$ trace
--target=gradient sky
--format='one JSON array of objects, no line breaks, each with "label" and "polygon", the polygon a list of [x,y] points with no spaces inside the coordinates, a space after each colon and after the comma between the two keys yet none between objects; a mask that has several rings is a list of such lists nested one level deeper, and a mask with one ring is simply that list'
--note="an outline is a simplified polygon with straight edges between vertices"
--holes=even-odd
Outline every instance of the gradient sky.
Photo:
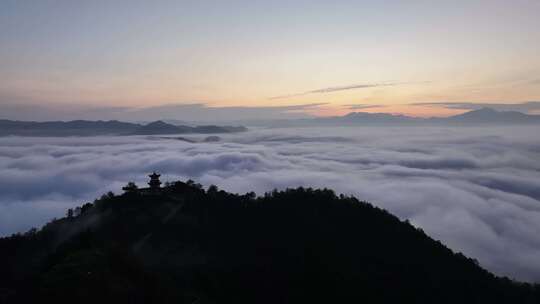
[{"label": "gradient sky", "polygon": [[[403,113],[419,116],[445,115],[461,111],[442,107],[410,105],[416,103],[455,102],[494,103],[517,103],[540,100],[540,1],[378,1],[88,1],[34,1],[2,0],[0,6],[0,105],[58,105],[104,107],[149,107],[179,103],[201,103],[216,107],[237,106],[285,106],[318,103],[326,104],[306,111],[320,115],[334,115],[349,112],[352,104],[361,111]],[[365,105],[386,105],[382,108],[362,107]]]}]

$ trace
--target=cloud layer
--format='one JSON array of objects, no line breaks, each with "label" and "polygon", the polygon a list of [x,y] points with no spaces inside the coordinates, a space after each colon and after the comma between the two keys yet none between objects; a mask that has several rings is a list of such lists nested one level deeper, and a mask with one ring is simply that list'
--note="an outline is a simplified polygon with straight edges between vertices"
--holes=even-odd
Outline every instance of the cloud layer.
[{"label": "cloud layer", "polygon": [[190,143],[173,139],[145,137],[43,138],[0,138],[0,234],[4,235],[41,225],[53,217],[61,216],[67,208],[90,201],[109,190],[118,191],[128,181],[133,180],[140,184],[146,182],[146,174],[154,169],[163,173],[164,180],[192,178],[206,185],[215,184],[224,189],[241,193],[253,190],[259,194],[272,189],[301,186],[330,187],[340,193],[351,194],[384,208],[422,228],[431,236],[442,241],[453,249],[478,259],[483,266],[498,274],[511,276],[519,279],[540,281],[540,143],[531,140],[540,130],[532,127],[500,128],[362,128],[259,129],[246,133],[225,135],[220,143]]}]

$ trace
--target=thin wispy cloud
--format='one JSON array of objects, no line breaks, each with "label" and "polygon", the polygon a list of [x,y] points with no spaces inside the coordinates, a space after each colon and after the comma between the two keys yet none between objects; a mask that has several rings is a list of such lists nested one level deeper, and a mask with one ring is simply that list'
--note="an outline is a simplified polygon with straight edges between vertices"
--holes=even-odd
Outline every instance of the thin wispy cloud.
[{"label": "thin wispy cloud", "polygon": [[366,104],[347,104],[342,106],[349,110],[359,110],[375,108],[383,108],[387,106],[383,105],[367,104]]},{"label": "thin wispy cloud", "polygon": [[372,84],[360,84],[341,86],[336,86],[318,89],[308,91],[300,93],[281,95],[268,98],[271,100],[280,99],[284,99],[294,97],[307,95],[314,94],[319,94],[330,93],[334,92],[351,90],[371,88],[377,87],[394,86],[400,85],[404,83],[376,83]]},{"label": "thin wispy cloud", "polygon": [[357,84],[341,86],[335,86],[324,88],[307,91],[300,93],[288,94],[276,96],[268,98],[270,100],[280,99],[284,99],[294,97],[303,96],[313,94],[323,94],[351,90],[363,89],[381,87],[386,87],[403,85],[420,84],[427,84],[432,82],[430,81],[421,81],[417,82],[388,82],[365,84]]},{"label": "thin wispy cloud", "polygon": [[307,92],[308,94],[317,93],[329,93],[339,91],[341,91],[359,89],[376,87],[387,86],[392,86],[399,85],[399,83],[378,83],[376,84],[361,84],[355,85],[341,86],[331,87],[320,89],[314,90]]}]

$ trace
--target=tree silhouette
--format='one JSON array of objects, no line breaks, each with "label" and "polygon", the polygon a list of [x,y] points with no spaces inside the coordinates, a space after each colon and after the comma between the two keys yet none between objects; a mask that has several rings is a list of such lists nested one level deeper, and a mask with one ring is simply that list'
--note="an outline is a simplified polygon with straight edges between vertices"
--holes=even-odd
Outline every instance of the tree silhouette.
[{"label": "tree silhouette", "polygon": [[128,182],[127,185],[122,188],[126,193],[133,193],[137,192],[138,188],[138,186],[133,182]]}]

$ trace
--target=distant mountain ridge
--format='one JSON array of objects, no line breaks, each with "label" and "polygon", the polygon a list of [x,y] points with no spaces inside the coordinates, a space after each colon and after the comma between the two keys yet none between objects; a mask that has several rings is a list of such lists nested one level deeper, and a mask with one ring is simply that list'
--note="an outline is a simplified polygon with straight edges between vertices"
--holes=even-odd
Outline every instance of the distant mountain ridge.
[{"label": "distant mountain ridge", "polygon": [[[540,115],[532,115],[514,111],[499,111],[489,108],[482,108],[457,115],[446,117],[420,118],[401,115],[382,113],[352,112],[342,116],[324,117],[301,119],[289,119],[265,121],[261,120],[254,120],[247,123],[252,126],[302,127],[331,126],[402,126],[406,125],[415,126],[470,126],[493,125],[501,126],[508,125],[540,125]],[[159,135],[182,134],[205,134],[230,133],[247,131],[247,127],[239,126],[227,126],[207,125],[195,126],[181,125],[160,120],[144,124],[124,122],[115,120],[107,121],[91,121],[85,120],[40,122],[24,121],[0,120],[0,136],[14,135],[19,136],[86,136],[109,135]]]},{"label": "distant mountain ridge", "polygon": [[482,108],[477,110],[473,110],[462,114],[447,117],[425,118],[411,117],[403,115],[396,115],[384,113],[376,113],[352,112],[344,116],[328,118],[317,118],[318,121],[335,123],[356,124],[366,123],[381,124],[439,124],[462,125],[495,124],[540,124],[540,115],[530,115],[515,111],[499,111],[489,108]]},{"label": "distant mountain ridge", "polygon": [[540,115],[532,115],[514,111],[499,111],[489,108],[482,108],[477,110],[473,110],[462,114],[446,117],[438,117],[424,118],[384,113],[351,112],[343,116],[323,117],[289,120],[260,121],[260,122],[254,121],[247,125],[260,126],[297,127],[322,126],[371,126],[390,126],[394,125],[399,126],[407,125],[414,126],[435,126],[439,125],[450,126],[503,125],[540,125]]},{"label": "distant mountain ridge", "polygon": [[514,111],[497,111],[491,108],[483,108],[471,111],[461,114],[453,116],[443,119],[449,122],[458,123],[504,123],[521,124],[540,123],[540,115],[531,115],[520,112]]},{"label": "distant mountain ridge", "polygon": [[35,122],[4,120],[0,120],[0,136],[7,136],[11,135],[24,136],[86,136],[109,135],[154,135],[177,134],[185,134],[194,133],[203,134],[226,133],[247,131],[244,126],[218,126],[214,125],[198,126],[187,126],[183,125],[179,126],[159,121],[152,122],[145,125],[141,124],[116,121],[93,121],[81,120],[67,121]]}]

